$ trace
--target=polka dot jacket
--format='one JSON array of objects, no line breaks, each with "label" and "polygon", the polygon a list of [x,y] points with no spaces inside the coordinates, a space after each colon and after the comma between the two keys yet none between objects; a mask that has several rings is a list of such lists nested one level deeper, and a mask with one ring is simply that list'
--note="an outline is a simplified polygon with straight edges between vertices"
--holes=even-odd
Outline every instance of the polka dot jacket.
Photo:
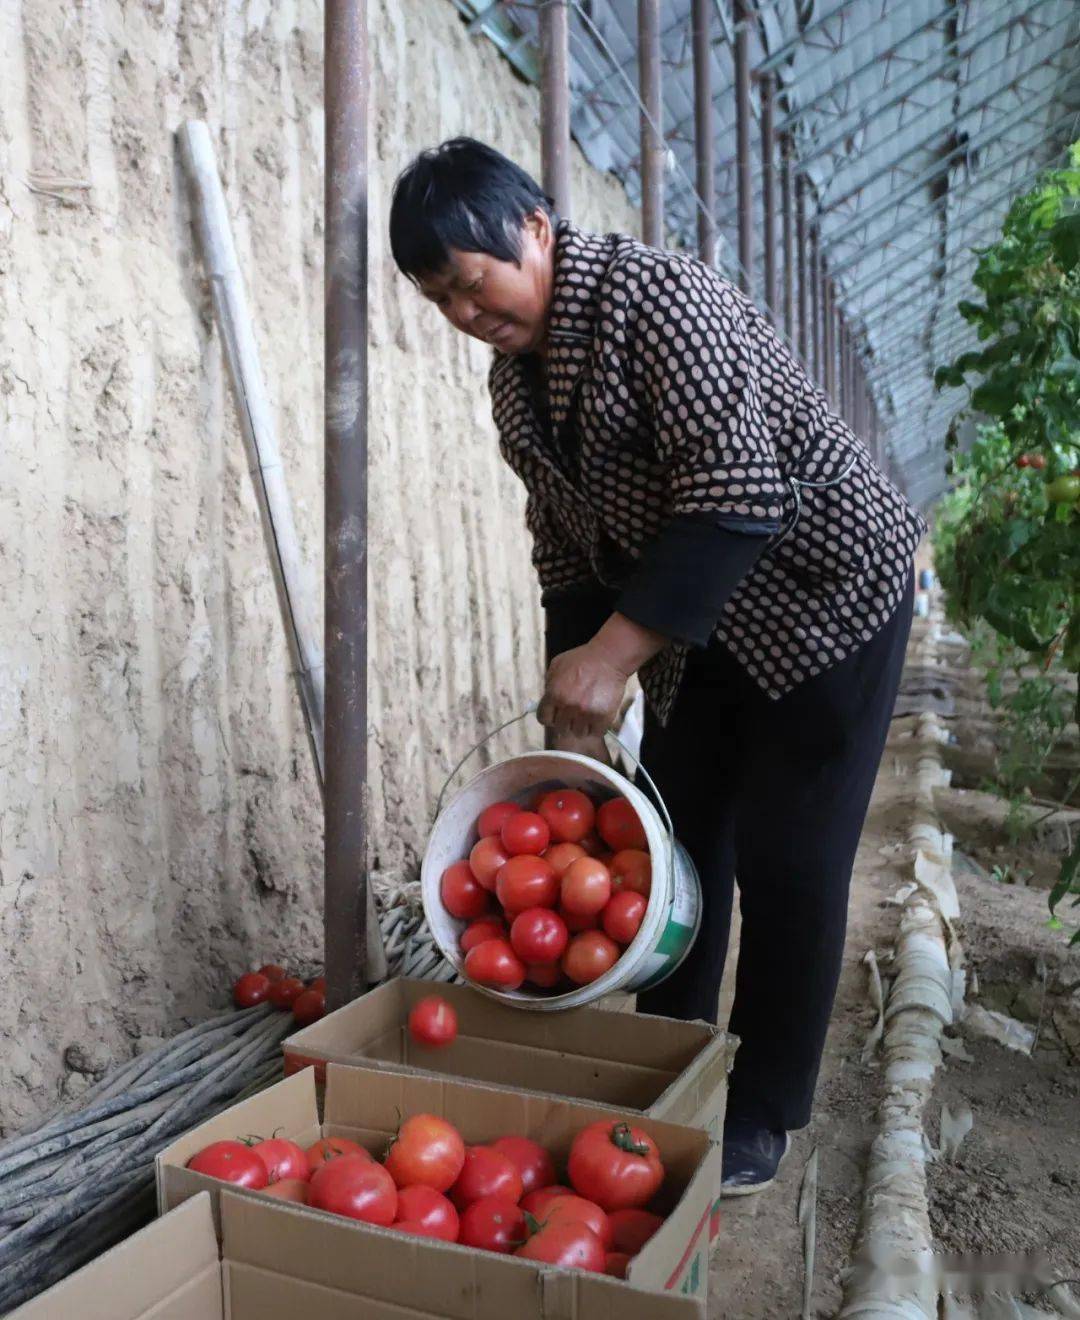
[{"label": "polka dot jacket", "polygon": [[[590,234],[563,220],[558,225],[548,353],[548,417],[538,405],[528,357],[495,353],[488,382],[502,455],[527,486],[526,522],[533,538],[533,559],[545,602],[565,588],[598,582],[615,588],[626,580],[674,518],[707,518],[723,528],[769,537],[763,551],[723,606],[712,632],[769,697],[777,698],[844,659],[879,630],[899,605],[925,523],[878,468],[866,448],[835,413],[760,311],[718,272],[685,254],[654,249],[625,234]],[[687,643],[673,642],[640,671],[641,686],[661,722],[668,720],[685,668]]]}]

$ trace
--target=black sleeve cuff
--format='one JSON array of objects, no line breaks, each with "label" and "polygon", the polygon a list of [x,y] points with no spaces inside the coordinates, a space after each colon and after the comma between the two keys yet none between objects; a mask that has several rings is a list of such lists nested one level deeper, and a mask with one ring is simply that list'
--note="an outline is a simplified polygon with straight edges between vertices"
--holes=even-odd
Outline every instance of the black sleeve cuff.
[{"label": "black sleeve cuff", "polygon": [[612,607],[637,623],[677,641],[700,647],[707,646],[727,601],[763,551],[777,527],[772,523],[718,521],[711,515],[677,515],[648,546]]},{"label": "black sleeve cuff", "polygon": [[598,582],[591,582],[570,587],[545,591],[541,598],[545,613],[545,645],[547,666],[556,655],[585,644],[596,634],[613,612],[617,591]]}]

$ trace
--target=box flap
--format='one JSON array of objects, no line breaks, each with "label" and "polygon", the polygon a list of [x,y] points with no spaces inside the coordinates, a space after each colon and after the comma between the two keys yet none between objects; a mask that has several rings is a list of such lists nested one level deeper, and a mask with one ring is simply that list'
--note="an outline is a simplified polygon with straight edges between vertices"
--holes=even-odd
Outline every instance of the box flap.
[{"label": "box flap", "polygon": [[136,1233],[9,1315],[8,1320],[133,1320],[223,1320],[220,1264],[208,1193],[202,1194]]}]

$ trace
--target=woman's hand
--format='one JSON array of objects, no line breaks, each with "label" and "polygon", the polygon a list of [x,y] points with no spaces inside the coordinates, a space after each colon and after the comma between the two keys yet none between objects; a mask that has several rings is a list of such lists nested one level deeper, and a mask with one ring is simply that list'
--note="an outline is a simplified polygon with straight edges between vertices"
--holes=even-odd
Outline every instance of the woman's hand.
[{"label": "woman's hand", "polygon": [[554,732],[557,738],[592,739],[601,738],[614,721],[619,711],[630,674],[622,669],[597,646],[595,638],[590,642],[554,657],[547,672],[544,695],[537,712],[538,720]]},{"label": "woman's hand", "polygon": [[600,739],[613,724],[620,710],[628,680],[637,669],[668,645],[669,639],[615,612],[588,643],[554,657],[547,672],[544,695],[537,712],[538,720],[560,737]]}]

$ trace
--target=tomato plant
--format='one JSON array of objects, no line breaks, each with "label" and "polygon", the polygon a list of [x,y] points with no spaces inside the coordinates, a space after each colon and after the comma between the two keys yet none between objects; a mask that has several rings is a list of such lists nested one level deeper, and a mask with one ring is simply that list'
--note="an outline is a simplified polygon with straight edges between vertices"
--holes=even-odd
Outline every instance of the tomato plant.
[{"label": "tomato plant", "polygon": [[514,951],[525,964],[547,964],[556,963],[563,953],[568,942],[569,934],[565,923],[557,913],[549,908],[529,908],[515,916],[510,933],[510,941]]},{"label": "tomato plant", "polygon": [[312,1206],[355,1219],[386,1227],[392,1224],[396,1215],[398,1195],[394,1181],[386,1169],[369,1158],[352,1155],[346,1155],[326,1163],[313,1174],[310,1182],[308,1203]]},{"label": "tomato plant", "polygon": [[441,1047],[452,1043],[457,1035],[458,1025],[457,1014],[451,1005],[441,996],[427,996],[415,1003],[408,1016],[408,1027],[413,1040],[426,1046]]},{"label": "tomato plant", "polygon": [[485,1145],[467,1147],[461,1172],[449,1192],[449,1197],[459,1211],[476,1201],[486,1197],[498,1196],[517,1203],[524,1193],[521,1176],[515,1163],[504,1154]]},{"label": "tomato plant", "polygon": [[[940,504],[935,529],[935,560],[952,620],[970,629],[980,620],[1044,666],[1059,665],[1074,676],[1080,669],[1080,485],[1075,473],[1080,452],[1080,142],[1071,148],[1069,168],[1047,172],[1033,190],[1014,200],[1004,221],[1002,238],[981,251],[973,280],[982,300],[961,302],[957,310],[978,332],[979,346],[937,370],[937,387],[969,388],[969,399],[948,430],[954,488]],[[1050,901],[1052,909],[1066,893],[1077,891],[1080,841],[1065,862]],[[970,418],[984,421],[966,452],[958,452],[960,423]]]},{"label": "tomato plant", "polygon": [[526,1241],[528,1235],[525,1212],[513,1201],[501,1196],[488,1196],[475,1201],[467,1207],[461,1217],[460,1242],[464,1245],[507,1254],[512,1252]]},{"label": "tomato plant", "polygon": [[607,1211],[642,1207],[653,1197],[663,1181],[664,1169],[656,1143],[642,1130],[620,1121],[600,1121],[585,1128],[574,1137],[568,1161],[568,1173],[571,1184],[579,1194]]},{"label": "tomato plant", "polygon": [[457,1180],[465,1161],[465,1145],[456,1128],[444,1119],[428,1114],[418,1114],[404,1121],[386,1156],[385,1165],[398,1187],[421,1185],[430,1187],[439,1192],[446,1192]]},{"label": "tomato plant", "polygon": [[233,1183],[246,1188],[259,1189],[265,1188],[269,1180],[266,1165],[254,1150],[241,1141],[225,1140],[213,1143],[195,1154],[187,1163],[187,1167],[213,1178]]}]

